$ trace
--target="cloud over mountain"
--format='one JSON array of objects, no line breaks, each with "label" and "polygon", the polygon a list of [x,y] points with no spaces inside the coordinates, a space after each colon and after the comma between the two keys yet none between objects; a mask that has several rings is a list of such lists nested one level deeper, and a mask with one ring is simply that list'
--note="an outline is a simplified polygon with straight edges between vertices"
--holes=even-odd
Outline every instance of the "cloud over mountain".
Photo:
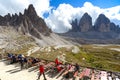
[{"label": "cloud over mountain", "polygon": [[[120,18],[120,6],[117,6],[110,8],[103,9],[99,7],[93,5],[89,2],[85,2],[83,6],[84,7],[79,7],[75,8],[69,4],[60,4],[57,9],[53,10],[51,14],[50,14],[46,20],[47,24],[51,27],[53,31],[58,32],[66,32],[69,28],[70,30],[71,26],[70,24],[75,18],[80,19],[82,15],[86,12],[92,16],[92,21],[94,22],[92,22],[93,24],[100,13],[101,15],[101,13],[106,15],[109,19],[113,21],[118,20],[119,22]],[[120,23],[116,23],[119,24],[120,24]]]},{"label": "cloud over mountain", "polygon": [[[25,7],[26,9],[29,4],[33,4],[34,5],[38,15],[43,18],[44,18],[47,24],[54,32],[58,32],[60,33],[68,31],[71,27],[71,23],[75,18],[80,19],[85,12],[87,12],[92,18],[93,23],[92,21],[93,24],[100,13],[105,14],[105,16],[109,18],[111,21],[115,22],[115,23],[120,25],[120,4],[119,6],[115,6],[110,8],[101,8],[97,6],[95,6],[91,3],[89,2],[85,2],[82,7],[73,7],[72,5],[63,3],[64,4],[60,4],[57,8],[52,8],[55,6],[50,6],[50,0],[23,0],[25,1],[19,0],[5,0],[7,1],[1,0],[0,3],[0,15],[6,15],[8,13],[12,13],[12,14],[21,12],[23,13]],[[49,14],[47,18],[43,16],[45,13],[49,13]]]}]

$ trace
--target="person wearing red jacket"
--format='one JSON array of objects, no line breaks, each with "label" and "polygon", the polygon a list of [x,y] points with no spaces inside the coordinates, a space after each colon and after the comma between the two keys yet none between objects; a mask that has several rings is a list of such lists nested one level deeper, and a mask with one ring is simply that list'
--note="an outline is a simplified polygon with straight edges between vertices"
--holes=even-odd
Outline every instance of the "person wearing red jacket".
[{"label": "person wearing red jacket", "polygon": [[37,80],[39,80],[41,75],[43,74],[44,80],[47,80],[44,73],[44,66],[42,65],[40,65],[39,70],[39,75]]},{"label": "person wearing red jacket", "polygon": [[62,62],[59,62],[57,57],[55,60],[55,65],[58,66],[60,64],[62,64]]},{"label": "person wearing red jacket", "polygon": [[56,58],[55,61],[55,62],[56,67],[59,63],[58,58]]}]

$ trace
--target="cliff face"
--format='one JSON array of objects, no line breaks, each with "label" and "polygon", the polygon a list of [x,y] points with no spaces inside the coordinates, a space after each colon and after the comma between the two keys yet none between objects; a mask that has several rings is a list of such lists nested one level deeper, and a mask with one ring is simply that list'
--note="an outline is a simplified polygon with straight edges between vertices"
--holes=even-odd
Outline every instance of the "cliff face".
[{"label": "cliff face", "polygon": [[80,29],[78,25],[78,20],[76,19],[72,21],[71,26],[72,24],[72,30],[71,28],[70,32],[78,32]]},{"label": "cliff face", "polygon": [[81,33],[82,32],[88,32],[92,27],[92,18],[87,14],[89,13],[85,13],[80,20],[79,25]]},{"label": "cliff face", "polygon": [[47,26],[44,20],[38,16],[36,12],[34,7],[32,6],[34,5],[29,5],[28,9],[26,9],[24,10],[24,14],[20,13],[18,14],[20,15],[14,14],[16,15],[10,15],[9,13],[3,17],[4,16],[0,16],[0,26],[12,26],[18,31],[20,31],[25,34],[28,33],[38,38],[40,38],[40,33],[46,36],[49,36],[51,32],[51,31]]},{"label": "cliff face", "polygon": [[85,13],[79,21],[77,19],[73,20],[71,24],[72,26],[72,28],[70,32],[85,32],[89,31],[92,27],[92,18],[87,14],[89,13]]},{"label": "cliff face", "polygon": [[105,15],[101,14],[100,14],[95,23],[94,28],[96,31],[103,32],[110,32],[110,21]]}]

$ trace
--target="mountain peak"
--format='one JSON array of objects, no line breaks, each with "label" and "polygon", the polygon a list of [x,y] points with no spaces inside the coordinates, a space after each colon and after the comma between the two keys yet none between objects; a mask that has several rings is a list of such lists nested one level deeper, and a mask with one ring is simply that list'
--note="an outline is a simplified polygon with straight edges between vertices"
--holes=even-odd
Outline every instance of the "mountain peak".
[{"label": "mountain peak", "polygon": [[29,8],[34,8],[33,4],[31,4],[30,3]]},{"label": "mountain peak", "polygon": [[24,11],[24,15],[26,15],[30,17],[31,16],[32,16],[36,17],[37,15],[36,11],[33,5],[31,3],[28,8],[29,9],[25,9]]},{"label": "mountain peak", "polygon": [[110,32],[110,26],[109,28],[110,22],[110,21],[104,14],[100,14],[96,20],[95,24],[94,27],[95,25],[95,30],[102,32]]},{"label": "mountain peak", "polygon": [[107,17],[103,14],[99,14],[99,17]]},{"label": "mountain peak", "polygon": [[[87,13],[84,13],[80,20],[81,21],[77,21],[77,19],[73,20],[71,24],[72,26],[72,30],[69,32],[73,31],[74,32],[81,32],[79,31],[84,32],[85,32],[89,31],[92,26],[92,19],[90,15],[86,12]],[[79,22],[79,23],[78,24],[78,22]]]},{"label": "mountain peak", "polygon": [[89,15],[86,11],[86,13],[84,13],[84,16],[88,16]]},{"label": "mountain peak", "polygon": [[85,14],[81,17],[79,24],[79,26],[81,30],[81,32],[85,32],[89,31],[92,26],[92,20],[91,16],[87,13],[83,13]]}]

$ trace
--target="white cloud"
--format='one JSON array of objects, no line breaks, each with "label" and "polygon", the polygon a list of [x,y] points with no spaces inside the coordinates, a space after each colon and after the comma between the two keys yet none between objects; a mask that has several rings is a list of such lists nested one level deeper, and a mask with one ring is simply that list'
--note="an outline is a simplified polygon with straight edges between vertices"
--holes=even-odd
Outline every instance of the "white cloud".
[{"label": "white cloud", "polygon": [[68,21],[71,21],[73,17],[72,13],[73,14],[77,12],[74,12],[74,9],[71,5],[67,4],[63,4],[59,5],[59,7],[55,10],[53,10],[53,14],[52,12],[46,20],[47,24],[51,27],[53,31],[58,32],[64,32],[69,28],[71,28],[70,22]]},{"label": "white cloud", "polygon": [[[104,14],[111,20],[113,21],[118,20],[120,20],[120,6],[117,6],[110,8],[103,9],[97,6],[92,5],[90,2],[85,2],[83,6],[84,7],[79,7],[75,8],[69,4],[60,4],[57,9],[53,10],[53,12],[48,16],[50,17],[46,18],[46,21],[48,25],[54,32],[58,32],[60,33],[68,31],[68,29],[72,28],[71,27],[70,22],[71,24],[72,20],[76,19],[74,18],[80,19],[82,15],[86,12],[92,17],[93,23],[94,23],[99,14],[103,13]],[[119,22],[118,24],[120,24]]]},{"label": "white cloud", "polygon": [[11,14],[22,12],[23,13],[25,8],[29,8],[28,7],[29,4],[33,4],[39,16],[43,17],[43,15],[45,12],[49,12],[51,7],[50,6],[49,2],[51,1],[49,0],[23,0],[25,1],[21,0],[0,0],[0,15],[6,15],[8,13],[13,13]]}]

